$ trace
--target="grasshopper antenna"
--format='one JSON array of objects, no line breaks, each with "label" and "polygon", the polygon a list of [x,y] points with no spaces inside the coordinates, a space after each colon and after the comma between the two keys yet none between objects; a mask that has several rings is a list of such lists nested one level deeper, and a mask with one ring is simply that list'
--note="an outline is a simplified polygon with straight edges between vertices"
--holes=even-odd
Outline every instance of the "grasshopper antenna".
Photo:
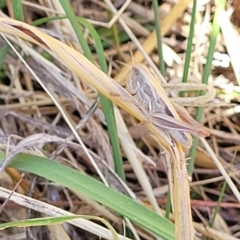
[{"label": "grasshopper antenna", "polygon": [[132,69],[132,67],[130,65],[118,60],[115,61],[118,62],[118,63],[123,65],[129,68],[130,72]]},{"label": "grasshopper antenna", "polygon": [[115,61],[129,68],[131,72],[132,68],[131,65],[135,65],[136,64],[133,54],[131,44],[132,43],[128,42],[129,50],[132,62],[132,64],[130,65],[122,62],[118,60]]}]

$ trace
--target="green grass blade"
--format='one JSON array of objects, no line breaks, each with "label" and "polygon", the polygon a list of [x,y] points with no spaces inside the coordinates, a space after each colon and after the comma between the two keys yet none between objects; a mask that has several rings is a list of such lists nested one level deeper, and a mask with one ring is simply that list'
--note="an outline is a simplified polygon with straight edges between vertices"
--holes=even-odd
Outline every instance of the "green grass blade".
[{"label": "green grass blade", "polygon": [[190,150],[189,153],[190,158],[188,166],[188,172],[189,176],[192,176],[194,170],[194,166],[196,151],[198,143],[198,138],[194,136],[193,138],[193,142]]},{"label": "green grass blade", "polygon": [[[99,94],[100,99],[105,117],[109,133],[110,140],[112,145],[113,153],[115,164],[116,171],[119,176],[123,179],[125,178],[124,173],[121,154],[119,142],[117,132],[116,123],[115,121],[113,105],[111,101],[103,96],[104,95]],[[93,62],[93,58],[87,43],[81,31],[80,32],[79,24],[76,17],[73,12],[71,7],[68,1],[64,0],[60,0],[60,2],[65,11],[68,18],[71,23],[76,34],[78,38],[78,40],[82,47],[85,55],[89,60]],[[101,45],[102,45],[99,38],[97,33],[93,29],[93,27],[90,27],[90,23],[87,25],[93,34],[93,32],[95,32],[93,36],[96,43],[96,48],[98,53],[98,57],[100,57],[100,61],[99,62],[104,72],[107,73],[107,67],[106,60],[102,57],[104,57],[104,53],[102,48]],[[99,41],[97,41],[96,40],[98,37]]]},{"label": "green grass blade", "polygon": [[[122,58],[120,52],[120,41],[119,32],[116,24],[113,24],[109,30],[110,30],[111,35],[110,35],[113,39],[114,48],[116,49],[118,54],[118,58],[122,60]],[[113,15],[112,12],[108,11],[107,14],[108,12],[108,18],[109,20],[112,19]]]},{"label": "green grass blade", "polygon": [[[24,17],[23,13],[22,2],[21,0],[17,0],[13,2],[12,3],[13,11],[13,15],[15,19],[20,21],[24,21]],[[4,61],[4,59],[8,52],[10,48],[8,45],[9,44],[4,44],[2,48],[0,50],[0,70],[2,70],[2,65]],[[2,6],[3,7],[1,4],[6,4],[6,1],[0,1],[0,7]]]},{"label": "green grass blade", "polygon": [[50,217],[46,217],[30,219],[23,220],[12,222],[4,223],[0,224],[0,230],[2,230],[11,227],[27,227],[42,226],[46,226],[54,224],[61,224],[65,222],[81,218],[88,220],[100,221],[101,222],[110,230],[113,236],[113,239],[115,240],[119,239],[115,230],[106,220],[100,217],[91,216],[87,215],[76,215],[72,216],[64,216]]},{"label": "green grass blade", "polygon": [[[77,193],[84,195],[102,204],[115,211],[121,215],[127,217],[138,225],[159,236],[165,239],[170,240],[174,240],[174,225],[168,220],[158,215],[154,212],[141,205],[130,198],[107,187],[100,182],[75,170],[61,164],[55,161],[36,156],[25,154],[17,154],[8,166],[21,170],[29,172],[45,178],[58,184],[66,187]],[[2,153],[0,153],[0,159],[2,159],[6,156]]]},{"label": "green grass blade", "polygon": [[9,44],[4,44],[2,48],[0,50],[0,71],[2,69],[2,65],[4,61],[5,56],[7,55],[8,51],[10,48],[8,45]]},{"label": "green grass blade", "polygon": [[225,191],[227,186],[227,182],[225,181],[224,181],[222,186],[221,191],[219,195],[218,202],[217,200],[217,205],[214,211],[212,218],[209,223],[209,226],[212,227],[213,227],[217,214],[218,212],[219,214],[220,205],[223,199]]},{"label": "green grass blade", "polygon": [[[105,115],[108,115],[108,118],[106,118],[107,125],[109,132],[109,134],[113,151],[113,154],[115,162],[115,169],[118,175],[123,179],[124,179],[124,175],[123,164],[121,154],[120,146],[118,138],[116,125],[114,115],[113,106],[112,102],[107,99],[101,95],[100,94],[100,99],[102,104],[104,105],[103,110]],[[98,34],[91,24],[84,19],[82,18],[78,18],[78,21],[86,27],[89,31],[94,40],[97,53],[100,65],[102,70],[106,73],[107,73],[107,65],[106,60],[104,56],[104,51]]]},{"label": "green grass blade", "polygon": [[100,66],[102,70],[106,73],[107,73],[107,69],[108,71],[106,60],[104,55],[104,51],[102,46],[101,41],[97,32],[93,26],[85,19],[84,18],[76,17],[77,21],[81,24],[86,28],[88,29],[90,34],[92,37],[94,41],[95,47],[97,54]]},{"label": "green grass blade", "polygon": [[[190,60],[191,60],[192,44],[193,39],[194,35],[195,20],[196,12],[197,0],[195,0],[193,1],[192,18],[191,16],[190,30],[188,38],[187,49],[186,53],[186,57],[184,66],[184,70],[183,75],[182,82],[187,82],[189,70]],[[190,158],[188,166],[188,174],[191,175],[193,171],[195,158],[195,153],[194,156]],[[194,136],[192,147],[190,151],[190,156],[192,156],[191,153],[192,150],[196,151],[196,148],[198,143],[198,139],[195,137]],[[180,92],[180,96],[183,97],[184,97],[185,92]]]},{"label": "green grass blade", "polygon": [[56,16],[52,17],[48,17],[40,18],[36,20],[31,22],[31,25],[36,26],[37,26],[48,23],[49,22],[56,20],[66,19],[68,17],[64,16]]},{"label": "green grass blade", "polygon": [[168,220],[170,215],[170,214],[172,210],[171,201],[170,189],[169,191],[168,189],[167,196],[167,201],[165,209],[166,213],[165,211],[165,216]]},{"label": "green grass blade", "polygon": [[12,1],[13,13],[15,19],[21,21],[25,20],[24,19],[22,4],[22,0],[14,0],[16,1]]},{"label": "green grass blade", "polygon": [[[208,79],[211,71],[213,56],[216,44],[218,33],[219,35],[220,29],[220,25],[219,18],[220,14],[224,9],[226,4],[226,0],[218,0],[217,3],[215,12],[213,20],[211,36],[210,37],[210,46],[208,52],[207,58],[207,62],[204,68],[203,78],[202,79],[202,83],[206,84],[208,83]],[[193,160],[189,162],[188,168],[188,172],[190,176],[192,175],[194,167],[194,162],[197,145],[198,141],[197,137],[194,137],[193,145],[192,146],[190,150],[190,158]],[[203,108],[198,106],[197,110],[196,115],[196,119],[199,123],[200,122],[203,112]],[[200,95],[202,95],[205,93],[201,90]]]},{"label": "green grass blade", "polygon": [[[223,199],[224,195],[227,185],[227,181],[225,180],[223,183],[220,194],[219,193],[219,197],[217,202],[217,206],[216,206],[212,217],[209,222],[209,226],[212,227],[213,227],[217,214],[218,212],[219,214],[220,205]],[[236,155],[236,152],[235,152],[231,162],[231,165],[233,165]],[[230,168],[229,171],[227,172],[230,172]]]},{"label": "green grass blade", "polygon": [[[197,0],[194,0],[193,2],[193,6],[191,18],[190,27],[190,31],[188,36],[188,40],[187,47],[186,56],[184,66],[184,70],[183,75],[182,82],[187,82],[188,78],[189,68],[191,57],[193,41],[194,34],[195,22],[196,10],[197,4]],[[184,92],[181,92],[180,95],[182,97],[184,97]]]},{"label": "green grass blade", "polygon": [[7,6],[6,0],[1,0],[0,3],[0,7],[1,9]]},{"label": "green grass blade", "polygon": [[[113,152],[113,156],[115,161],[115,170],[118,175],[124,180],[125,180],[125,176],[123,167],[123,163],[121,153],[119,141],[118,137],[117,132],[116,124],[114,114],[114,110],[112,102],[105,97],[101,94],[99,94],[100,100],[103,107],[103,110],[106,117],[106,121],[109,132],[110,139]],[[108,70],[106,60],[104,54],[104,52],[101,41],[98,34],[95,29],[89,22],[82,18],[77,18],[80,23],[86,27],[94,40],[95,45],[95,49],[96,49],[99,62],[101,68],[106,74]]]},{"label": "green grass blade", "polygon": [[64,0],[59,0],[66,14],[66,15],[70,22],[73,28],[79,42],[83,50],[84,54],[89,60],[93,62],[93,57],[90,50],[88,45],[80,28],[74,13],[69,2],[70,1]]}]

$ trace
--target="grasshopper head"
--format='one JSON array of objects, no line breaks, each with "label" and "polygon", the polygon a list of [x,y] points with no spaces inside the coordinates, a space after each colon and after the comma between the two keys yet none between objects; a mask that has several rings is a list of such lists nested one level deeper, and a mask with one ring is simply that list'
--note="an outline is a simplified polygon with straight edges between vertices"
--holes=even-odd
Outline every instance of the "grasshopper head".
[{"label": "grasshopper head", "polygon": [[136,65],[132,67],[131,71],[127,78],[127,82],[126,85],[128,92],[134,95],[139,91],[139,89],[145,85],[146,85],[146,79],[148,75],[147,74],[144,70],[144,68],[140,65],[136,64]]}]

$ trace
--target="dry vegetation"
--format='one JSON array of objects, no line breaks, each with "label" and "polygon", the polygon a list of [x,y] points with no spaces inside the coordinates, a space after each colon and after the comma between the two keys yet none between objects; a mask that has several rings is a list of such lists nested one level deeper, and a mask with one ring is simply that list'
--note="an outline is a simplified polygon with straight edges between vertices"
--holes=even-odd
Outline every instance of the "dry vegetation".
[{"label": "dry vegetation", "polygon": [[[156,233],[132,223],[125,218],[125,224],[119,215],[127,216],[122,211],[105,204],[94,195],[98,188],[76,190],[63,183],[73,177],[63,173],[59,176],[43,164],[32,170],[26,166],[21,166],[21,159],[3,169],[16,155],[25,159],[27,155],[17,155],[22,153],[51,159],[49,165],[55,160],[80,172],[102,181],[108,186],[139,201],[147,208],[153,209],[157,214],[164,214],[170,201],[167,196],[169,190],[174,201],[184,201],[184,197],[189,200],[187,187],[189,176],[177,183],[174,169],[179,162],[173,163],[175,154],[183,154],[182,145],[172,150],[159,131],[146,121],[149,116],[144,116],[127,92],[104,74],[71,49],[83,53],[73,28],[67,19],[50,19],[52,17],[65,16],[64,8],[60,8],[60,1],[22,1],[24,22],[30,25],[22,25],[10,19],[16,19],[14,7],[15,1],[6,0],[6,5],[1,5],[0,18],[0,47],[0,158],[7,154],[0,176],[2,202],[1,215],[1,223],[40,217],[66,215],[70,213],[103,217],[112,225],[118,233],[124,235],[125,225],[133,230],[135,236],[127,235],[120,239],[156,239]],[[163,48],[163,56],[166,67],[166,75],[162,83],[170,99],[185,107],[189,114],[195,117],[197,107],[203,107],[203,114],[200,121],[202,125],[210,129],[211,136],[198,141],[195,156],[195,166],[190,183],[190,194],[191,212],[181,212],[181,216],[187,216],[193,219],[186,228],[193,226],[196,239],[240,239],[239,197],[240,131],[239,123],[240,75],[239,59],[240,53],[239,31],[240,23],[240,5],[238,0],[228,0],[220,24],[221,31],[218,36],[212,60],[208,86],[201,84],[210,44],[213,18],[216,8],[215,1],[198,0],[192,51],[188,77],[188,85],[181,83],[183,74],[192,12],[192,2],[187,0],[159,0],[159,11]],[[159,61],[154,24],[154,15],[151,1],[131,0],[122,13],[120,9],[126,1],[118,0],[112,2],[119,11],[119,15],[112,14],[107,1],[98,1],[70,0],[75,15],[90,20],[101,39],[108,68],[103,70],[124,88],[130,67],[136,63],[143,63],[154,74],[153,66],[158,66]],[[1,233],[1,238],[18,239],[87,239],[112,238],[102,228],[103,224],[96,221],[94,226],[75,218],[75,224],[50,225],[33,227],[4,229]],[[116,157],[112,152],[114,148],[108,132],[102,106],[104,96],[118,106],[114,111],[121,150],[121,154]],[[100,61],[95,48],[96,44],[88,29],[79,24],[81,30],[90,47],[96,66],[100,68]],[[176,221],[176,238],[185,240],[193,238],[191,236],[184,238],[177,230],[187,224],[187,219],[183,217],[177,220],[178,216],[170,214],[168,219]],[[12,43],[17,53],[25,59],[30,68],[7,46],[5,36]],[[46,17],[50,20],[37,26],[36,31],[30,26],[33,22]],[[123,169],[113,161],[122,157],[123,161]],[[127,34],[124,22],[128,25],[133,35]],[[181,164],[188,168],[188,160],[183,162],[180,156]],[[180,91],[185,91],[185,97],[178,98]],[[21,195],[13,194],[9,200],[9,193],[13,190]],[[206,95],[199,97],[200,90],[204,90]],[[144,50],[149,58],[143,57],[141,50]],[[169,184],[168,179],[172,179],[171,173],[175,182]],[[99,101],[96,89],[102,94]],[[140,51],[136,42],[136,38],[140,43]],[[184,149],[187,158],[189,150]],[[56,38],[59,42],[47,37]],[[30,162],[39,161],[33,158]],[[135,56],[131,58],[131,50]],[[105,197],[111,199],[111,195]]]}]

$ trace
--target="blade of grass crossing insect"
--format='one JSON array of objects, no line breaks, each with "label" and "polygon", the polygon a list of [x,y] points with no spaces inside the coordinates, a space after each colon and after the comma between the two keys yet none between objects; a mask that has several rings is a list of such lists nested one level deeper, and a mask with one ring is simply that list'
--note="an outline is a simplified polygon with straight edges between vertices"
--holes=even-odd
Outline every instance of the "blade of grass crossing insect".
[{"label": "blade of grass crossing insect", "polygon": [[[108,116],[106,119],[107,125],[109,132],[110,139],[113,151],[113,154],[115,162],[115,169],[117,174],[125,181],[125,177],[123,167],[123,162],[122,160],[120,146],[118,137],[117,132],[116,124],[114,114],[113,106],[112,102],[107,99],[102,95],[101,94],[99,95],[101,103],[105,106],[103,107],[104,114]],[[101,41],[98,34],[95,29],[89,22],[82,18],[77,18],[80,23],[86,27],[89,31],[95,43],[95,48],[97,52],[99,63],[101,67],[102,70],[106,73],[107,73],[107,65]]]},{"label": "blade of grass crossing insect", "polygon": [[[117,168],[119,176],[123,178],[124,180],[124,173],[122,164],[122,160],[121,156],[119,143],[117,135],[115,119],[114,120],[114,115],[113,104],[106,98],[103,95],[99,94],[100,98],[100,101],[102,105],[109,133],[110,139],[112,146],[113,150],[113,154],[117,159],[117,160],[114,158],[118,165]],[[80,32],[79,24],[76,17],[73,12],[71,7],[68,1],[64,0],[60,0],[60,2],[65,11],[68,18],[71,23],[80,43],[83,49],[85,55],[89,60],[93,62],[93,58],[91,52],[87,43],[81,31]],[[103,50],[99,52],[98,57],[103,56],[104,56],[103,51]],[[107,65],[105,64],[103,71],[107,72]],[[103,59],[101,58],[100,64],[104,63],[103,62]],[[98,48],[101,44],[101,41],[98,45]],[[122,165],[119,167],[120,163]],[[108,125],[109,123],[110,125],[109,127]],[[120,161],[118,160],[121,159]]]},{"label": "blade of grass crossing insect", "polygon": [[20,0],[15,0],[17,1],[12,1],[13,12],[14,18],[15,19],[21,21],[25,20],[24,19],[23,10],[22,1]]},{"label": "blade of grass crossing insect", "polygon": [[160,21],[159,17],[159,13],[158,8],[159,8],[157,0],[153,0],[153,1],[154,19],[156,32],[157,40],[157,47],[159,59],[159,68],[161,73],[165,78],[165,67],[163,57],[162,41],[161,32]]},{"label": "blade of grass crossing insect", "polygon": [[[187,82],[188,78],[189,68],[191,57],[192,48],[193,42],[194,33],[195,21],[196,12],[197,0],[194,0],[193,3],[192,13],[191,18],[190,26],[190,30],[188,38],[187,48],[185,60],[184,66],[184,70],[183,75],[182,82]],[[180,97],[184,97],[185,92],[180,92]]]},{"label": "blade of grass crossing insect", "polygon": [[[206,84],[208,83],[208,79],[211,71],[212,61],[217,39],[217,37],[220,31],[220,25],[219,18],[220,14],[224,9],[226,4],[226,0],[218,0],[217,3],[212,26],[212,31],[210,37],[210,46],[208,52],[207,58],[207,62],[204,68],[202,83]],[[198,140],[195,136],[194,139],[193,144],[190,150],[190,157],[192,161],[189,162],[188,168],[188,172],[190,176],[192,175],[194,167],[194,162],[195,156]],[[203,112],[203,108],[198,106],[197,110],[196,115],[196,119],[199,123],[200,122]],[[201,90],[200,95],[201,95],[205,94]]]}]

